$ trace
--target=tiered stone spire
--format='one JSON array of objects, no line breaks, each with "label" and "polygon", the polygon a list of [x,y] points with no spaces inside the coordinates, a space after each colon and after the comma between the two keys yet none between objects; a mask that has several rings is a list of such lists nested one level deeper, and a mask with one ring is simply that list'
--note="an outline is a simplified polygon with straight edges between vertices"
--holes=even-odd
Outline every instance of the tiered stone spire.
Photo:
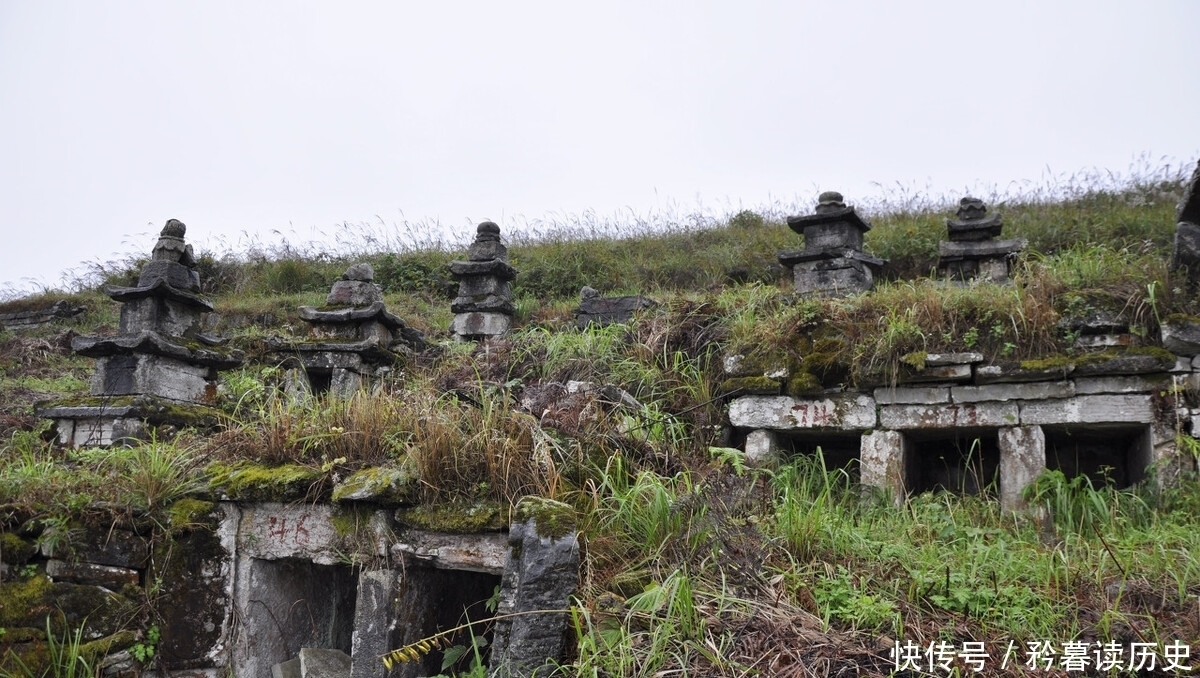
[{"label": "tiered stone spire", "polygon": [[507,263],[507,249],[500,241],[500,229],[495,223],[488,221],[478,224],[476,237],[468,252],[468,261],[455,261],[450,264],[451,275],[459,282],[458,295],[451,307],[455,315],[450,328],[455,338],[461,340],[476,340],[504,334],[510,329],[513,313],[511,282],[519,272]]},{"label": "tiered stone spire", "polygon": [[1026,246],[1024,239],[994,240],[1000,235],[1003,225],[1000,215],[988,215],[986,206],[983,201],[972,197],[963,197],[961,201],[955,219],[947,219],[949,241],[939,243],[938,273],[955,281],[981,279],[1002,284],[1009,280],[1012,259]]},{"label": "tiered stone spire", "polygon": [[209,405],[215,402],[217,371],[239,366],[242,355],[219,348],[221,341],[201,333],[203,317],[213,306],[199,294],[200,283],[191,246],[184,243],[185,224],[173,218],[166,223],[135,287],[110,287],[106,291],[109,296],[122,304],[117,337],[75,337],[71,346],[78,354],[98,359],[91,385],[91,398],[78,404],[60,404],[39,410],[40,415],[57,420],[60,443],[71,445],[107,445],[148,434],[148,427],[166,423],[181,425],[189,421],[172,421],[173,416],[185,411],[203,418],[203,411],[178,407],[173,404]]},{"label": "tiered stone spire", "polygon": [[347,398],[367,385],[372,377],[384,374],[406,353],[422,350],[425,346],[422,333],[408,327],[404,321],[386,310],[381,289],[373,282],[374,270],[368,263],[352,265],[333,285],[323,308],[300,307],[300,318],[310,324],[308,342],[271,341],[271,346],[289,368],[287,375],[288,390],[295,397],[327,391],[338,397]]},{"label": "tiered stone spire", "polygon": [[788,217],[789,228],[805,237],[805,250],[781,252],[778,256],[780,263],[792,269],[796,291],[801,294],[823,296],[843,296],[867,291],[872,288],[875,276],[886,262],[862,252],[864,233],[870,229],[870,224],[857,215],[854,208],[846,205],[840,193],[829,191],[821,194],[814,215]]}]

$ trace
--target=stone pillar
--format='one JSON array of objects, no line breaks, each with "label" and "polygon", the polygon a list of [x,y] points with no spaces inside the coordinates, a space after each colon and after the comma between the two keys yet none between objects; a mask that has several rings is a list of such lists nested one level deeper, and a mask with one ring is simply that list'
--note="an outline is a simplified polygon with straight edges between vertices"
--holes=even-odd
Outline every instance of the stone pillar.
[{"label": "stone pillar", "polygon": [[[518,504],[509,533],[509,554],[502,580],[498,615],[545,610],[565,610],[578,585],[579,555],[574,514],[570,506],[547,499],[527,497]],[[564,649],[569,617],[566,612],[548,612],[500,619],[496,622],[489,671],[489,678],[530,678],[536,675],[549,675],[555,659],[560,658]]]},{"label": "stone pillar", "polygon": [[1046,468],[1046,441],[1044,432],[1040,426],[1003,427],[998,430],[998,443],[1000,459],[1000,502],[1003,511],[1022,511],[1028,506],[1022,496],[1024,489],[1033,482]]},{"label": "stone pillar", "polygon": [[401,646],[399,629],[405,614],[411,612],[401,607],[401,594],[403,590],[403,575],[401,571],[385,570],[362,571],[359,577],[352,642],[350,678],[387,678],[388,673],[380,657]]},{"label": "stone pillar", "polygon": [[781,449],[779,433],[768,429],[756,429],[747,435],[745,445],[745,454],[747,463],[760,465],[774,463],[778,461]]},{"label": "stone pillar", "polygon": [[905,501],[907,489],[907,469],[911,452],[909,443],[902,432],[891,430],[877,430],[864,434],[861,439],[860,454],[860,482],[863,486],[877,488],[889,494],[894,505],[901,506]]}]

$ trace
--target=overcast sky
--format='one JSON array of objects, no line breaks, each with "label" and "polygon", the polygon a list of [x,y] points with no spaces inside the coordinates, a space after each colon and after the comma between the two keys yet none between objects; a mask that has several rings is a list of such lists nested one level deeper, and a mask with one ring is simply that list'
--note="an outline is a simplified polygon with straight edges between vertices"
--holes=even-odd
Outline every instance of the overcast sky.
[{"label": "overcast sky", "polygon": [[281,232],[296,240],[336,231],[340,223],[430,224],[468,235],[476,222],[490,218],[508,230],[524,222],[590,211],[599,215],[714,212],[772,204],[805,204],[821,190],[840,189],[851,202],[865,202],[884,185],[951,195],[974,186],[1005,186],[1094,168],[1125,173],[1142,158],[1193,164],[1200,155],[1200,1],[1064,2],[545,2],[38,2],[0,1],[0,290],[57,285],[63,269],[129,252],[148,252],[166,219],[179,218],[198,248]]}]

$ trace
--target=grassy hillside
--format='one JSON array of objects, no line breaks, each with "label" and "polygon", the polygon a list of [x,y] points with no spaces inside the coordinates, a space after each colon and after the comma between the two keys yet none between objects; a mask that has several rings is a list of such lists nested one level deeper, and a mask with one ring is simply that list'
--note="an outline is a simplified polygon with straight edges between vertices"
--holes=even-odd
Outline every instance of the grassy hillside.
[{"label": "grassy hillside", "polygon": [[[797,300],[774,255],[802,243],[777,217],[740,212],[725,223],[695,223],[653,233],[636,225],[587,240],[569,225],[510,242],[519,330],[486,346],[448,342],[450,284],[446,264],[462,252],[437,247],[333,256],[291,249],[283,257],[204,253],[200,275],[217,308],[213,327],[250,355],[248,366],[223,376],[224,426],[215,436],[181,430],[172,438],[134,449],[66,452],[47,445],[30,405],[37,399],[85,394],[92,363],[69,353],[69,335],[115,332],[115,304],[97,290],[100,283],[130,284],[141,261],[101,266],[91,288],[14,301],[0,311],[45,306],[63,296],[89,307],[74,323],[0,334],[0,515],[62,519],[113,502],[154,512],[227,479],[229,467],[250,462],[301,467],[308,500],[326,498],[333,480],[366,465],[397,464],[418,474],[426,503],[512,503],[527,493],[557,498],[578,508],[586,549],[573,659],[562,675],[599,676],[888,675],[894,643],[986,642],[989,675],[1022,671],[1026,642],[1183,642],[1200,651],[1200,487],[1193,478],[1171,491],[1117,490],[1047,472],[1036,484],[1033,501],[1047,510],[1044,519],[1001,513],[995,501],[947,494],[920,494],[898,511],[859,493],[855,468],[828,468],[820,455],[802,455],[772,469],[750,468],[724,437],[721,359],[728,351],[786,357],[826,389],[885,382],[915,353],[977,349],[994,361],[1073,356],[1072,335],[1061,319],[1103,311],[1125,317],[1144,346],[1155,345],[1160,320],[1174,313],[1199,314],[1195,298],[1168,265],[1182,175],[1169,169],[1097,188],[1085,184],[989,202],[1005,219],[1004,236],[1029,239],[1012,285],[947,286],[929,278],[951,209],[917,199],[873,207],[865,249],[890,261],[886,279],[869,295],[844,300]],[[280,392],[280,369],[264,359],[264,338],[303,333],[295,308],[318,303],[349,263],[372,262],[390,309],[427,334],[435,348],[413,357],[375,390],[347,402],[290,403]],[[569,313],[585,284],[607,293],[645,293],[663,304],[629,324],[578,331]],[[620,405],[583,393],[562,393],[572,379],[620,388],[637,402]],[[998,668],[1010,641],[1018,648],[1005,671]]]}]

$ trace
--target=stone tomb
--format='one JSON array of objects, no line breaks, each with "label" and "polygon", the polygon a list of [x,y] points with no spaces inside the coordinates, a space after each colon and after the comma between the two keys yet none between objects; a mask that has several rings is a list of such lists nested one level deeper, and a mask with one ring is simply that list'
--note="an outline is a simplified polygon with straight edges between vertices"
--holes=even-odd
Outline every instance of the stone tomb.
[{"label": "stone tomb", "polygon": [[647,297],[637,295],[614,297],[604,297],[596,290],[589,286],[581,289],[580,298],[580,306],[572,311],[578,328],[583,329],[590,325],[602,326],[610,324],[629,322],[635,314],[655,307],[659,303]]},{"label": "stone tomb", "polygon": [[274,339],[268,343],[275,355],[287,367],[286,388],[295,399],[311,394],[331,393],[337,397],[348,398],[369,384],[371,378],[387,372],[403,355],[425,349],[423,334],[408,327],[402,319],[387,311],[380,288],[373,282],[374,270],[369,264],[361,263],[350,267],[332,287],[323,308],[301,307],[298,314],[309,326],[309,341],[291,342]]},{"label": "stone tomb", "polygon": [[[1022,490],[1045,469],[1061,469],[1066,476],[1086,475],[1094,482],[1126,487],[1152,476],[1160,483],[1170,483],[1188,464],[1177,452],[1173,424],[1164,418],[1155,400],[1177,380],[1196,376],[1171,374],[1161,367],[1141,374],[1089,375],[1045,381],[996,382],[1006,375],[996,366],[976,365],[971,380],[905,384],[866,391],[800,398],[783,395],[753,395],[736,398],[729,403],[729,419],[750,460],[763,464],[783,455],[810,452],[820,447],[830,467],[848,464],[856,455],[861,483],[885,491],[898,504],[909,494],[933,489],[967,494],[996,493],[1004,510],[1023,509]],[[1028,378],[1028,374],[1012,374],[1012,379]]]},{"label": "stone tomb", "polygon": [[864,235],[871,225],[856,214],[854,208],[846,205],[840,193],[830,191],[821,194],[814,215],[788,217],[789,228],[805,237],[804,250],[780,252],[778,261],[792,271],[796,291],[802,295],[843,296],[869,291],[885,261],[862,252]]},{"label": "stone tomb", "polygon": [[[466,622],[492,617],[484,604],[498,595],[497,614],[565,609],[578,584],[578,548],[570,506],[529,497],[518,504],[508,530],[467,534],[438,533],[402,526],[392,510],[306,505],[220,503],[215,537],[221,545],[188,565],[193,574],[185,592],[170,590],[161,648],[165,670],[188,670],[188,676],[251,678],[294,675],[314,649],[341,651],[349,658],[347,676],[355,678],[414,677],[439,673],[442,651],[433,651],[419,661],[399,663],[389,674],[381,657],[405,645]],[[477,626],[474,632],[489,639],[489,675],[507,677],[531,676],[561,656],[566,644],[567,614],[550,612],[517,616]],[[452,636],[448,644],[469,644],[468,632]],[[204,638],[204,643],[189,643],[192,636]]]},{"label": "stone tomb", "polygon": [[194,425],[208,418],[207,407],[215,401],[218,371],[241,365],[241,353],[221,349],[221,340],[201,332],[203,316],[212,310],[211,304],[198,294],[200,284],[191,247],[184,242],[185,224],[173,218],[166,223],[146,265],[142,268],[136,287],[108,287],[108,296],[121,303],[119,330],[117,337],[74,337],[72,347],[78,354],[98,359],[88,399],[78,402],[65,402],[38,409],[39,416],[55,419],[60,443],[71,446],[110,445],[126,439],[148,437],[147,428],[164,424]]}]

